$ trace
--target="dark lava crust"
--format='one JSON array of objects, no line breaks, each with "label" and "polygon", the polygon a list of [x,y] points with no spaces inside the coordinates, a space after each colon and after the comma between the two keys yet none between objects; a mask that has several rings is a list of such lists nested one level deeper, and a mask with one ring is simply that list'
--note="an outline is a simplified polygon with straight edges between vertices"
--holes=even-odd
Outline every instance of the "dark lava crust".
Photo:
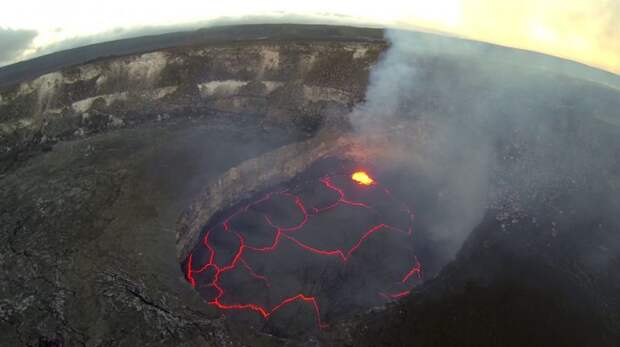
[{"label": "dark lava crust", "polygon": [[[425,198],[420,191],[428,188],[424,181],[408,177],[413,183],[411,189],[420,193],[393,191],[389,186],[395,175],[379,168],[361,167],[354,162],[328,157],[319,161],[289,182],[271,188],[214,215],[205,227],[194,249],[181,265],[187,279],[210,304],[218,308],[226,315],[270,333],[282,336],[298,336],[316,332],[317,328],[328,330],[331,323],[343,317],[405,297],[413,287],[422,282],[423,274],[432,276],[437,262],[432,252],[435,248],[423,223],[426,217],[416,221],[417,213],[405,202]],[[359,170],[368,173],[375,181],[367,186],[352,180],[352,174]]]}]

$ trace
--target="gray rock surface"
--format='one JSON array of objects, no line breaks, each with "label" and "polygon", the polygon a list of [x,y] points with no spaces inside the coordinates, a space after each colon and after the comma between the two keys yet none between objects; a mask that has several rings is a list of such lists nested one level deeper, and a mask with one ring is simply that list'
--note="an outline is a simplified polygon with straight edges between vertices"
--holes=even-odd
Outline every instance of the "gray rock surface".
[{"label": "gray rock surface", "polygon": [[[183,279],[175,252],[175,230],[178,217],[204,183],[237,163],[291,140],[283,131],[264,132],[258,127],[237,127],[225,122],[185,121],[164,126],[154,124],[138,129],[129,129],[87,139],[59,144],[51,151],[33,159],[26,165],[2,178],[0,186],[0,234],[2,238],[0,256],[0,332],[4,345],[34,345],[45,342],[63,345],[224,345],[239,334],[228,334],[226,324],[218,319],[218,313],[206,306]],[[213,150],[226,147],[226,152]]]}]

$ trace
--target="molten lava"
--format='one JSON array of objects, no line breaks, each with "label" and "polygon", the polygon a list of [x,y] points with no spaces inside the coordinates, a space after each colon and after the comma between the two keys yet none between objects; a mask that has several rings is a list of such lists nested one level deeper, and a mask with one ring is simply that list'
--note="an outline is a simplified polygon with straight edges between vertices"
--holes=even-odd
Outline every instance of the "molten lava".
[{"label": "molten lava", "polygon": [[356,171],[351,176],[352,180],[359,184],[367,186],[374,184],[374,179],[369,176],[366,172],[362,171]]},{"label": "molten lava", "polygon": [[[295,292],[270,302],[267,306],[254,302],[238,302],[226,297],[230,288],[221,280],[224,274],[240,269],[248,274],[255,280],[263,283],[265,288],[271,288],[272,279],[255,271],[255,264],[249,262],[253,255],[274,253],[282,247],[295,247],[301,252],[308,252],[317,256],[331,257],[344,267],[351,257],[355,256],[362,245],[371,241],[375,234],[395,234],[405,238],[411,238],[414,215],[409,207],[401,203],[395,203],[389,189],[380,187],[366,172],[358,171],[351,174],[351,179],[357,184],[372,187],[368,192],[374,192],[392,202],[392,209],[406,221],[402,227],[391,224],[386,220],[380,221],[365,230],[360,230],[356,240],[348,246],[321,247],[309,244],[311,239],[304,240],[304,228],[311,219],[342,206],[364,213],[371,213],[377,210],[366,202],[350,200],[343,187],[336,184],[332,177],[328,176],[319,179],[319,183],[336,199],[310,207],[300,196],[287,190],[268,193],[261,198],[243,206],[213,227],[205,231],[202,242],[189,255],[184,264],[185,277],[193,287],[211,290],[208,303],[222,310],[252,311],[257,313],[265,319],[269,319],[274,313],[289,304],[296,302],[304,302],[309,304],[315,313],[315,319],[319,328],[328,327],[321,319],[321,313],[319,305],[320,297],[301,292]],[[386,300],[394,300],[408,295],[414,285],[411,281],[412,277],[421,279],[422,269],[417,257],[409,255],[411,263],[402,265],[408,266],[408,270],[396,274],[393,285],[377,294]],[[247,238],[249,230],[238,230],[230,223],[235,219],[241,218],[248,213],[262,213],[261,222],[267,230],[272,230],[271,241],[268,245],[252,245]],[[271,214],[260,210],[260,205],[269,203],[275,198],[287,202],[299,218],[296,224],[288,226],[279,225]],[[228,237],[228,245],[234,245],[230,259],[220,262],[220,251],[213,236]]]}]

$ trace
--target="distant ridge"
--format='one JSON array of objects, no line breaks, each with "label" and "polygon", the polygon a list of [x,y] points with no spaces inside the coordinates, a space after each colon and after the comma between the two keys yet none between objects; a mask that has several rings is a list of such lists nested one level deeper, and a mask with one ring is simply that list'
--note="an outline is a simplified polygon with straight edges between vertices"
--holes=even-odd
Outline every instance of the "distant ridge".
[{"label": "distant ridge", "polygon": [[[82,64],[107,57],[128,55],[175,47],[210,44],[233,41],[272,40],[325,40],[329,41],[348,40],[359,40],[368,41],[383,40],[383,29],[327,25],[287,24],[252,24],[250,25],[218,26],[191,31],[177,32],[117,40],[89,45],[53,53],[0,68],[0,88],[16,84],[70,66]],[[483,56],[493,61],[532,66],[558,73],[607,85],[612,88],[620,89],[620,76],[612,73],[583,64],[540,53],[443,35],[416,31],[409,32],[418,37],[421,41],[437,43],[446,47],[456,46],[474,48],[477,55]]]},{"label": "distant ridge", "polygon": [[383,29],[359,28],[340,26],[288,24],[258,24],[254,25],[220,26],[190,31],[177,32],[117,40],[94,44],[53,53],[0,68],[0,88],[32,79],[44,74],[59,70],[68,66],[77,65],[101,58],[113,56],[121,56],[175,47],[223,42],[267,39],[286,40],[379,40],[383,39]]}]

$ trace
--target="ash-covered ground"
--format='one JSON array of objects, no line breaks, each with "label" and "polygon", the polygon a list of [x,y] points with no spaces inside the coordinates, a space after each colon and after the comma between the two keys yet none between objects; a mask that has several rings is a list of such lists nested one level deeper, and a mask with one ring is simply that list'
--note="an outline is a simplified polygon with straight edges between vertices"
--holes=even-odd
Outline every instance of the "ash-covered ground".
[{"label": "ash-covered ground", "polygon": [[[247,36],[247,28],[217,31],[217,40],[190,41],[196,44],[106,58],[75,66],[62,65],[50,56],[40,71],[50,73],[32,80],[12,74],[0,91],[0,334],[4,345],[326,345],[513,346],[531,345],[620,346],[620,126],[619,76],[535,53],[421,33],[402,33],[372,29],[270,25],[268,39]],[[281,186],[309,198],[307,213],[340,196],[319,179],[331,172],[322,172],[307,186],[296,186],[294,177],[313,162],[327,155],[343,133],[358,140],[353,154],[377,180],[414,211],[413,252],[422,265],[422,280],[406,288],[411,293],[393,302],[383,300],[371,285],[373,303],[353,300],[344,308],[326,304],[323,317],[307,305],[286,306],[313,326],[287,335],[283,325],[255,314],[231,319],[192,288],[178,256],[185,210],[220,224],[232,207]],[[260,221],[254,230],[274,237],[274,230],[294,227],[301,215],[293,197],[284,194],[256,214],[290,210],[296,217],[273,216],[270,226],[264,216],[237,222],[237,228]],[[341,206],[310,218],[349,232],[363,222],[350,206]],[[297,272],[288,283],[327,284],[341,282],[305,280]],[[308,254],[289,246],[287,258]],[[316,329],[317,316],[330,325],[328,329]],[[200,195],[205,187],[213,188],[221,195]],[[312,245],[299,229],[299,243]],[[260,259],[252,272],[261,277]],[[202,201],[206,210],[189,208]],[[228,250],[239,250],[238,237]],[[20,68],[3,70],[19,75]],[[326,241],[339,234],[326,233]],[[337,221],[323,220],[332,214]]]}]

